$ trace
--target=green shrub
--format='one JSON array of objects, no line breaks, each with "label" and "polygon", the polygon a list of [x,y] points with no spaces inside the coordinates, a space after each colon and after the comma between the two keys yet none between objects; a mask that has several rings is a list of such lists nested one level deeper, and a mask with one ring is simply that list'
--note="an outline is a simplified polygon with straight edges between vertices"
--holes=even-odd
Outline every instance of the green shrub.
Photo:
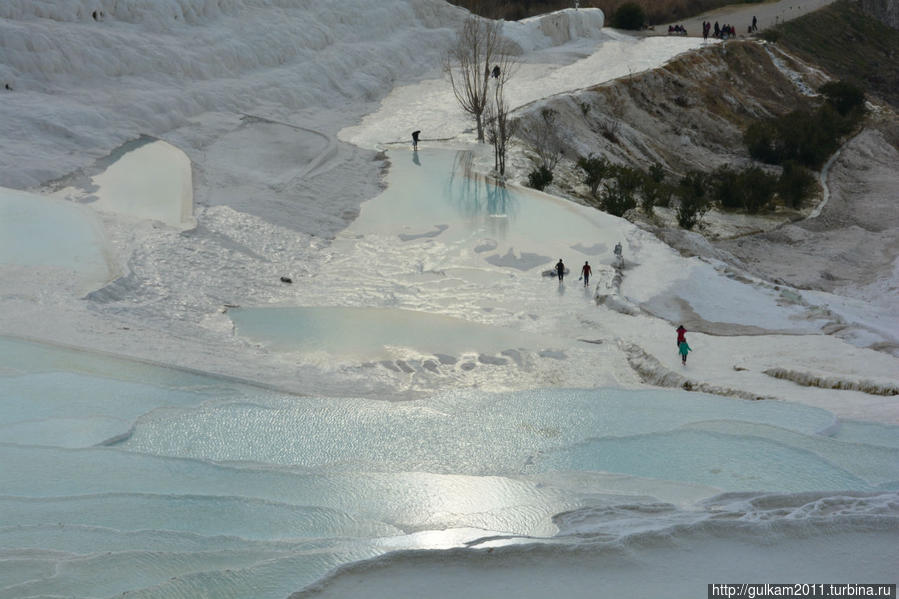
[{"label": "green shrub", "polygon": [[778,139],[778,131],[773,120],[766,120],[757,122],[750,125],[744,133],[744,142],[750,154],[754,159],[771,164],[777,164],[780,160],[778,153],[777,143]]},{"label": "green shrub", "polygon": [[657,183],[647,176],[644,180],[641,186],[640,205],[641,210],[647,215],[650,216],[654,213],[654,209],[658,202],[662,193],[662,188],[663,184]]},{"label": "green shrub", "polygon": [[827,101],[841,116],[845,116],[855,110],[864,110],[865,96],[864,91],[853,85],[847,82],[841,81],[832,81],[821,86],[818,91],[825,96]]},{"label": "green shrub", "polygon": [[783,164],[788,161],[794,161],[804,166],[814,169],[818,169],[839,146],[842,137],[851,132],[857,125],[862,115],[861,110],[853,110],[844,116],[831,103],[826,103],[814,111],[798,110],[782,116],[754,123],[744,132],[744,142],[750,154],[754,159],[771,164]]},{"label": "green shrub", "polygon": [[667,181],[662,183],[658,184],[654,206],[669,207],[671,200],[675,193],[676,187]]},{"label": "green shrub", "polygon": [[711,201],[726,209],[738,209],[743,207],[743,203],[740,192],[739,177],[737,172],[726,165],[718,168],[713,172],[711,176],[709,193]]},{"label": "green shrub", "polygon": [[633,194],[616,182],[615,184],[607,184],[603,189],[600,195],[600,207],[605,211],[615,216],[621,217],[629,210],[636,206],[636,201]]},{"label": "green shrub", "polygon": [[660,163],[657,162],[651,165],[647,173],[647,178],[653,182],[658,183],[663,183],[666,178],[666,174],[664,168]]},{"label": "green shrub", "polygon": [[815,112],[795,111],[778,119],[781,139],[779,140],[781,148],[778,164],[790,160],[794,160],[804,165],[814,168],[820,167],[826,160],[839,147],[839,137],[840,133],[835,111],[827,105]]},{"label": "green shrub", "polygon": [[622,189],[626,194],[632,195],[640,188],[646,175],[640,169],[619,165],[611,168],[611,176],[617,181],[618,187]]},{"label": "green shrub", "polygon": [[752,167],[743,171],[738,178],[738,184],[741,190],[742,207],[750,214],[758,213],[768,207],[772,202],[777,185],[777,178],[757,167]]},{"label": "green shrub", "polygon": [[534,169],[528,174],[528,186],[541,191],[553,181],[553,174],[551,170],[545,166],[541,166]]},{"label": "green shrub", "polygon": [[640,207],[644,213],[651,216],[654,212],[655,206],[660,205],[668,206],[670,199],[670,187],[665,182],[665,171],[661,164],[655,162],[646,173],[641,173],[643,178],[641,185],[641,196]]},{"label": "green shrub", "polygon": [[711,175],[710,190],[710,200],[723,208],[733,210],[743,209],[750,213],[756,213],[769,206],[772,201],[777,185],[777,178],[756,167],[752,167],[739,172],[727,166],[723,166],[715,170]]},{"label": "green shrub", "polygon": [[599,187],[602,182],[611,172],[611,166],[603,157],[596,157],[592,154],[588,157],[580,157],[577,164],[586,173],[585,182],[590,188],[592,196],[596,197]]},{"label": "green shrub", "polygon": [[812,193],[816,186],[816,182],[814,176],[810,171],[793,161],[789,161],[784,164],[783,171],[777,183],[777,191],[785,203],[794,208],[799,208]]},{"label": "green shrub", "polygon": [[706,196],[706,175],[698,171],[691,171],[682,178],[677,188],[677,194],[680,200],[677,210],[677,218],[679,226],[686,229],[692,229],[709,208],[709,202]]},{"label": "green shrub", "polygon": [[[594,175],[601,170],[604,179],[610,180],[602,188],[599,194],[599,205],[601,209],[613,215],[621,217],[629,210],[636,206],[636,192],[642,185],[645,175],[641,170],[621,165],[610,165],[602,159],[602,166],[597,162],[592,162]],[[596,181],[595,177],[590,181]]]},{"label": "green shrub", "polygon": [[653,216],[657,198],[657,192],[655,187],[648,187],[644,186],[639,203],[641,210],[648,216]]},{"label": "green shrub", "polygon": [[633,2],[624,2],[613,14],[611,20],[612,27],[621,29],[634,30],[638,30],[643,27],[645,20],[645,15],[643,9],[637,4]]}]

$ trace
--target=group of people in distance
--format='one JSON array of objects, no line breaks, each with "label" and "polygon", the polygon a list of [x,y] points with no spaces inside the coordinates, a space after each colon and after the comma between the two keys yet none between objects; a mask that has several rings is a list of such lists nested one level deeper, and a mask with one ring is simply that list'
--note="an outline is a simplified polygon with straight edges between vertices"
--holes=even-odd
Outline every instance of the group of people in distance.
[{"label": "group of people in distance", "polygon": [[[588,286],[590,276],[592,275],[592,269],[586,260],[581,269],[581,275],[578,280],[584,280],[584,287]],[[562,282],[566,271],[566,268],[561,257],[555,267],[556,272],[560,283]]]},{"label": "group of people in distance", "polygon": [[687,31],[685,27],[681,25],[669,25],[668,30],[668,35],[687,35]]},{"label": "group of people in distance", "polygon": [[[589,283],[589,279],[592,275],[592,269],[587,260],[581,268],[581,274],[578,280],[583,280],[585,288]],[[560,283],[563,281],[564,276],[566,273],[566,268],[561,257],[554,268]],[[614,246],[614,254],[619,266],[621,265],[622,255],[622,247],[620,242]]]},{"label": "group of people in distance", "polygon": [[[687,342],[685,337],[687,330],[683,325],[679,325],[676,330],[677,336],[677,344],[678,352],[681,358],[683,365],[686,365],[687,355],[692,349]],[[579,280],[583,279],[585,288],[588,286],[590,276],[592,275],[592,269],[586,260],[581,269],[581,276]],[[566,269],[562,259],[560,258],[555,267],[560,284],[563,280]]]},{"label": "group of people in distance", "polygon": [[[732,38],[736,36],[736,30],[733,25],[727,24],[722,26],[716,21],[713,26],[710,22],[704,21],[702,25],[703,29],[703,38],[706,40],[711,32],[715,38],[722,39]],[[749,32],[757,31],[757,21],[756,17],[753,17],[752,23],[749,27]]]}]

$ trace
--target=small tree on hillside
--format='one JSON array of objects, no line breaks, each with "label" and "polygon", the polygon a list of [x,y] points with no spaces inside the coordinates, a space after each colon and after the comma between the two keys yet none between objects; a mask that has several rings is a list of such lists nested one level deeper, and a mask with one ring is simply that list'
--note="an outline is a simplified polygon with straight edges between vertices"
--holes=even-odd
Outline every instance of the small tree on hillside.
[{"label": "small tree on hillside", "polygon": [[666,177],[664,169],[660,163],[654,163],[646,173],[643,173],[643,179],[641,183],[642,198],[640,204],[644,213],[649,216],[653,215],[655,206],[668,204],[668,196],[670,196],[670,189],[665,181]]},{"label": "small tree on hillside", "polygon": [[528,180],[528,186],[541,191],[553,181],[553,173],[543,165],[534,169],[529,173]]},{"label": "small tree on hillside", "polygon": [[502,21],[492,21],[471,15],[464,22],[458,34],[456,42],[450,49],[444,60],[443,68],[449,79],[455,96],[462,110],[471,115],[476,123],[478,141],[484,142],[484,124],[483,115],[492,94],[491,80],[501,87],[511,74],[512,56],[503,49],[505,45],[501,35]]},{"label": "small tree on hillside", "polygon": [[782,149],[779,142],[779,133],[774,120],[765,120],[752,123],[744,133],[743,139],[751,157],[757,160],[771,164],[778,164],[782,159]]},{"label": "small tree on hillside", "polygon": [[608,168],[607,176],[609,180],[600,194],[600,205],[603,210],[609,213],[620,217],[637,205],[636,192],[641,185],[644,175],[641,170],[621,165],[615,165]]},{"label": "small tree on hillside", "polygon": [[743,190],[743,207],[749,214],[754,214],[766,209],[772,203],[777,186],[778,178],[755,166],[744,170],[739,177],[738,183]]},{"label": "small tree on hillside", "polygon": [[592,197],[596,197],[599,188],[602,182],[610,173],[611,166],[605,158],[601,157],[597,157],[591,154],[589,157],[580,157],[577,164],[585,173],[585,183],[589,186]]},{"label": "small tree on hillside", "polygon": [[792,161],[789,161],[784,164],[782,173],[778,181],[777,188],[779,194],[782,199],[793,208],[799,208],[806,199],[811,195],[815,188],[816,183],[813,174],[807,169]]},{"label": "small tree on hillside", "polygon": [[616,179],[604,185],[600,195],[600,207],[606,212],[615,216],[622,217],[629,210],[636,206],[636,201],[632,191],[628,190],[626,186],[622,186]]},{"label": "small tree on hillside", "polygon": [[864,110],[865,95],[863,90],[845,81],[831,81],[821,86],[818,90],[837,111],[840,115],[844,116],[857,109]]},{"label": "small tree on hillside", "polygon": [[534,148],[539,160],[538,166],[544,166],[551,171],[556,167],[562,155],[563,149],[563,142],[560,136],[556,119],[558,113],[551,109],[543,108],[532,133]]},{"label": "small tree on hillside", "polygon": [[700,171],[691,171],[681,179],[677,189],[677,194],[679,198],[679,204],[677,210],[677,219],[680,226],[686,229],[691,229],[699,222],[710,206],[706,194],[706,176]]},{"label": "small tree on hillside", "polygon": [[645,21],[645,14],[642,8],[637,4],[633,2],[625,2],[613,13],[611,23],[614,28],[633,30],[637,30],[642,28]]},{"label": "small tree on hillside", "polygon": [[739,173],[729,165],[723,165],[714,170],[710,179],[709,192],[710,200],[716,203],[724,209],[735,210],[745,207],[742,194],[742,189],[739,179]]},{"label": "small tree on hillside", "polygon": [[618,185],[626,195],[632,198],[640,187],[644,179],[644,173],[640,169],[619,165],[612,168],[612,175],[616,180]]}]

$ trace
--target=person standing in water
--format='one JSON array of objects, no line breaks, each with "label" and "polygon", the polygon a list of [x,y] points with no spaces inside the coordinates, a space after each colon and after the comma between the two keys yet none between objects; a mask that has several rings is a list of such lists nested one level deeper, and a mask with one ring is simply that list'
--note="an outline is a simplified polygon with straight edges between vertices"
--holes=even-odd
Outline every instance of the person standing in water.
[{"label": "person standing in water", "polygon": [[584,282],[584,286],[587,287],[588,285],[589,278],[592,274],[592,270],[590,266],[586,260],[582,270],[582,275]]},{"label": "person standing in water", "polygon": [[413,147],[413,151],[418,149],[418,144],[419,140],[420,130],[417,130],[412,132]]},{"label": "person standing in water", "polygon": [[560,284],[563,280],[564,275],[565,267],[561,258],[560,259],[555,268],[557,272]]}]

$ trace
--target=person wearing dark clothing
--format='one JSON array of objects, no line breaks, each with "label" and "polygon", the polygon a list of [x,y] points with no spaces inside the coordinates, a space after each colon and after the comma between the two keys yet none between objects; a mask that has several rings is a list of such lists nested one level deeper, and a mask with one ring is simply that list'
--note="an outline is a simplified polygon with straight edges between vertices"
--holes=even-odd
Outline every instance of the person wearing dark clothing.
[{"label": "person wearing dark clothing", "polygon": [[559,281],[562,282],[564,275],[565,267],[561,258],[556,265],[555,269],[556,269]]},{"label": "person wearing dark clothing", "polygon": [[592,273],[592,269],[586,260],[582,270],[582,275],[584,282],[584,286],[587,287],[589,279]]},{"label": "person wearing dark clothing", "polygon": [[417,130],[412,132],[413,148],[415,150],[417,150],[418,146],[420,131],[421,130]]},{"label": "person wearing dark clothing", "polygon": [[498,79],[501,73],[499,65],[495,65],[492,70],[492,77]]},{"label": "person wearing dark clothing", "polygon": [[679,347],[681,343],[686,341],[685,338],[685,334],[687,331],[683,325],[681,325],[676,329],[677,335],[677,344]]},{"label": "person wearing dark clothing", "polygon": [[754,31],[752,32],[757,31],[757,20],[756,16],[753,16],[752,21],[751,30]]},{"label": "person wearing dark clothing", "polygon": [[716,21],[714,25],[714,36],[715,38],[719,38],[721,33],[721,30],[718,22]]}]

